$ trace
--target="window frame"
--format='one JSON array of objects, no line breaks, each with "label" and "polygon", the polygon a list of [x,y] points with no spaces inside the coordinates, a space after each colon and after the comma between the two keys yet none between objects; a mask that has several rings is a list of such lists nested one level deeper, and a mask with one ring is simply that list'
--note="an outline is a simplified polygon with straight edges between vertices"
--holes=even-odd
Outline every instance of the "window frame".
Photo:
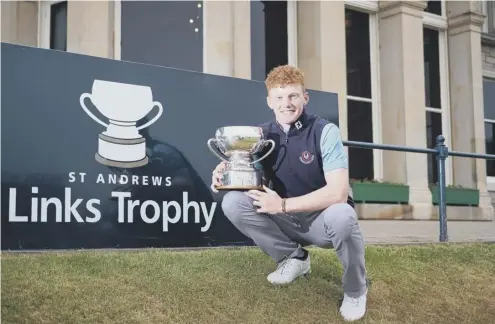
[{"label": "window frame", "polygon": [[[487,174],[486,180],[487,186],[487,190],[490,191],[495,191],[495,176],[488,176]],[[495,71],[485,70],[483,70],[482,75],[482,79],[486,78],[491,79],[495,81]],[[493,123],[495,124],[495,120],[484,118],[483,119],[483,127],[486,122]]]},{"label": "window frame", "polygon": [[[288,64],[298,67],[298,63],[297,20],[297,1],[287,1],[287,20],[288,42]],[[114,51],[113,55],[115,60],[121,60],[121,13],[122,7],[121,0],[114,0],[114,45],[113,47]],[[203,28],[203,42],[206,42],[208,36],[205,28]],[[203,60],[205,60],[207,56],[206,52],[206,46],[203,46]],[[206,25],[206,17],[203,10],[203,25]],[[203,61],[203,72],[206,65],[206,61]]]},{"label": "window frame", "polygon": [[[50,49],[51,33],[51,9],[52,5],[59,4],[57,3],[65,2],[65,0],[52,1],[48,1],[42,0],[44,1],[38,1],[39,10],[38,11],[38,24],[37,43],[37,47],[46,49]],[[67,6],[69,9],[70,2],[71,1],[67,1]]]},{"label": "window frame", "polygon": [[442,13],[443,14],[439,15],[424,11],[423,14],[423,25],[427,25],[431,28],[436,28],[440,29],[445,30],[448,28],[447,16],[447,8],[446,1],[444,0],[440,0],[441,2],[441,9]]},{"label": "window frame", "polygon": [[298,39],[297,34],[298,36],[297,21],[297,1],[287,1],[287,21],[288,43],[288,64],[293,66],[298,67]]},{"label": "window frame", "polygon": [[[113,20],[114,24],[113,57],[116,60],[121,60],[121,21],[122,7],[121,0],[114,0],[114,15]],[[203,34],[204,32],[204,27],[203,29]]]},{"label": "window frame", "polygon": [[[450,97],[449,72],[448,47],[448,43],[447,39],[448,35],[448,25],[446,13],[447,9],[445,0],[441,0],[442,11],[442,15],[438,15],[426,12],[424,12],[422,27],[434,30],[438,32],[439,61],[440,83],[440,108],[436,107],[427,107],[425,104],[425,119],[427,111],[433,112],[441,114],[442,126],[442,134],[445,138],[445,143],[449,148],[452,145],[451,132]],[[453,182],[452,159],[447,159],[445,165],[446,184],[450,186]]]},{"label": "window frame", "polygon": [[[380,92],[380,77],[379,44],[378,14],[379,10],[378,1],[357,1],[345,1],[345,8],[365,13],[369,15],[370,67],[371,79],[371,98],[351,96],[346,94],[346,100],[358,101],[371,103],[372,115],[372,124],[373,143],[382,143],[381,103]],[[372,150],[373,154],[373,167],[374,179],[378,180],[382,180],[383,176],[383,150]]]},{"label": "window frame", "polygon": [[[491,3],[490,7],[491,11],[487,10],[489,9],[489,4],[488,6],[489,1],[481,1],[481,10],[483,15],[485,15],[485,20],[481,28],[482,33],[486,35],[495,36],[495,14],[494,16],[495,9],[495,5],[493,2],[489,2]],[[491,21],[491,26],[489,26]]]}]

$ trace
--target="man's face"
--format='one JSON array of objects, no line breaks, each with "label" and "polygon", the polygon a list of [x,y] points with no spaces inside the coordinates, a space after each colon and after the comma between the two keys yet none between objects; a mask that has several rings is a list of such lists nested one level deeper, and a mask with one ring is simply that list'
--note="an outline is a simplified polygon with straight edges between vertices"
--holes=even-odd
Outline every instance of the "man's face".
[{"label": "man's face", "polygon": [[301,115],[305,106],[309,99],[307,92],[306,93],[301,85],[289,85],[282,88],[272,88],[269,92],[267,99],[267,104],[274,112],[277,121],[281,124],[291,124],[297,120]]}]

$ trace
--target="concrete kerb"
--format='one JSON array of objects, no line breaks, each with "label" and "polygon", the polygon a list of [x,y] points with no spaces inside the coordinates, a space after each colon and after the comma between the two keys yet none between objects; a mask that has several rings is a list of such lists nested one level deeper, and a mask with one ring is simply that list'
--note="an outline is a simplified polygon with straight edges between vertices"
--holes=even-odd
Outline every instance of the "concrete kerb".
[{"label": "concrete kerb", "polygon": [[[86,252],[121,252],[134,253],[158,251],[175,252],[188,252],[214,250],[231,250],[254,249],[259,249],[255,246],[245,245],[247,246],[230,246],[208,247],[185,247],[163,248],[112,248],[90,249],[67,249],[33,250],[6,250],[2,251],[2,254],[25,254],[48,253],[63,253]],[[495,240],[478,240],[476,241],[466,241],[444,242],[379,242],[365,243],[365,247],[385,247],[408,246],[444,245],[457,245],[480,244],[495,244]],[[311,249],[316,246],[310,246]]]}]

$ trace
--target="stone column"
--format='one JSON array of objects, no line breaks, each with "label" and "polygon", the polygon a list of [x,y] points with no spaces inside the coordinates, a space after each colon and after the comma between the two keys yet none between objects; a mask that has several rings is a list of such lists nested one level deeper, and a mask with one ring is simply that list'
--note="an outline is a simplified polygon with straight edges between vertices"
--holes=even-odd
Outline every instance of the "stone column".
[{"label": "stone column", "polygon": [[305,72],[306,86],[311,89],[338,93],[339,115],[339,126],[343,140],[347,140],[347,84],[345,32],[345,5],[343,1],[299,1],[297,5],[298,49],[298,66]]},{"label": "stone column", "polygon": [[1,6],[1,38],[2,42],[5,42],[36,47],[38,44],[38,3],[33,1],[2,1]]},{"label": "stone column", "polygon": [[1,4],[1,42],[16,43],[17,33],[17,2],[11,1],[2,1]]},{"label": "stone column", "polygon": [[251,38],[250,25],[250,0],[239,0],[233,2],[234,19],[233,24],[234,34],[233,32],[234,42],[234,77],[246,79],[251,79],[251,43],[250,36]]},{"label": "stone column", "polygon": [[95,56],[106,58],[114,58],[113,38],[114,34],[114,5],[113,1],[68,1],[67,28],[67,52],[72,52],[80,54]]},{"label": "stone column", "polygon": [[18,12],[17,35],[17,40],[18,44],[35,47],[38,46],[38,14],[39,6],[37,2],[29,1],[18,1]]},{"label": "stone column", "polygon": [[234,72],[234,52],[233,5],[233,1],[203,1],[203,25],[204,31],[203,36],[203,71],[207,73],[226,76],[233,76]]},{"label": "stone column", "polygon": [[246,0],[240,1],[203,1],[204,19],[203,57],[204,72],[217,75],[241,77],[249,79],[251,74],[250,69],[251,65],[250,58],[250,3]]},{"label": "stone column", "polygon": [[[480,33],[484,18],[481,12],[481,3],[473,1],[453,1],[447,3],[448,20],[449,68],[451,121],[452,127],[452,145],[451,150],[467,152],[485,153],[484,114],[482,72],[481,49],[481,38]],[[477,188],[480,192],[480,204],[483,218],[491,219],[493,211],[490,198],[487,190],[486,161],[482,159],[475,159],[450,157],[453,161],[453,172],[454,184],[469,188]]]},{"label": "stone column", "polygon": [[[380,49],[381,111],[382,140],[384,144],[390,144],[424,148],[427,146],[426,131],[425,91],[423,49],[423,12],[427,5],[427,1],[380,1],[379,26]],[[430,219],[432,210],[432,200],[427,177],[427,156],[423,154],[385,151],[383,155],[383,175],[385,181],[408,184],[410,189],[409,203],[413,206],[413,218],[420,219]]]}]

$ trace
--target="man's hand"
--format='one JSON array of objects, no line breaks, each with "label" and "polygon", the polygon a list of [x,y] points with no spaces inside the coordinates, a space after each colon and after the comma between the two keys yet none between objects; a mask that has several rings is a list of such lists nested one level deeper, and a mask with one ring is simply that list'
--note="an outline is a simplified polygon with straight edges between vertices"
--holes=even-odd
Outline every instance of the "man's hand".
[{"label": "man's hand", "polygon": [[245,193],[248,196],[254,199],[253,205],[261,207],[256,211],[260,213],[275,214],[282,213],[282,198],[274,191],[270,189],[265,186],[263,186],[266,192],[255,190],[251,190]]},{"label": "man's hand", "polygon": [[222,180],[223,176],[222,172],[226,169],[227,165],[226,162],[222,161],[221,163],[217,165],[217,166],[212,173],[212,183],[210,187],[211,189],[214,193],[218,193],[218,190],[214,187],[220,186],[222,185],[221,178]]}]

